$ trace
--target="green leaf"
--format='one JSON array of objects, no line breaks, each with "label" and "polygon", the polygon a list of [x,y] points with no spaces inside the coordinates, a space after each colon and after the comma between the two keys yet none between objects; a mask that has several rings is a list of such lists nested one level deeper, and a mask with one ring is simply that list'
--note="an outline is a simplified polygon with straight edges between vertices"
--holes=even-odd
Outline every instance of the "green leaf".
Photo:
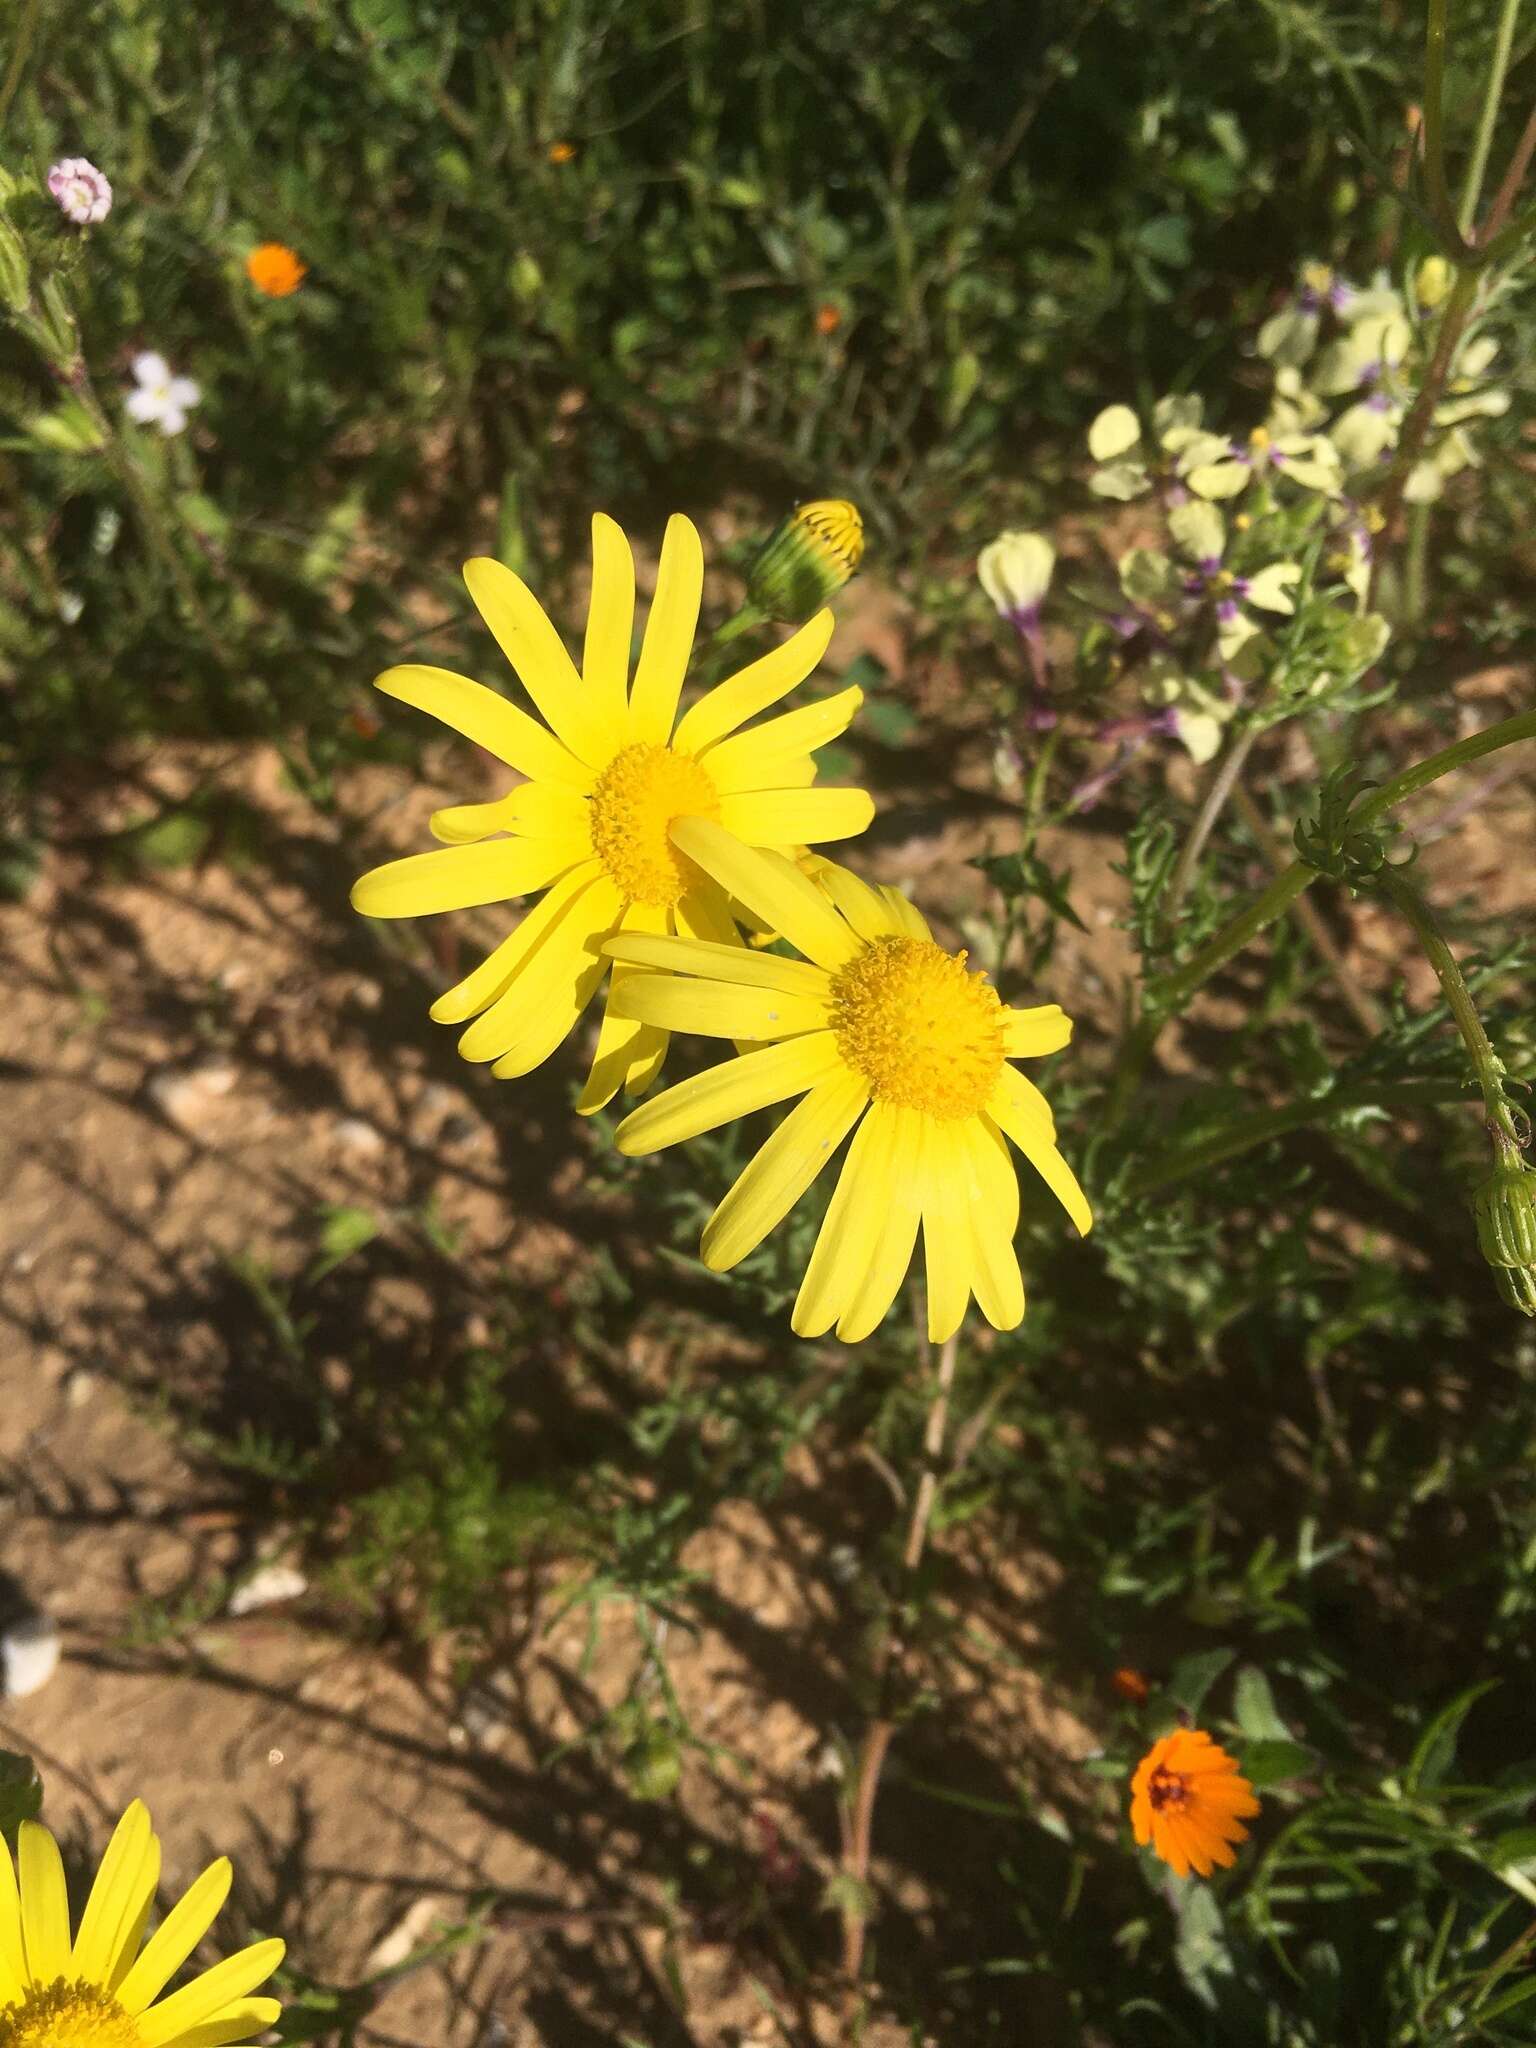
[{"label": "green leaf", "polygon": [[380,1224],[373,1212],[363,1207],[340,1205],[321,1210],[320,1252],[309,1268],[308,1277],[313,1281],[326,1275],[362,1249],[378,1235]]},{"label": "green leaf", "polygon": [[1310,1750],[1292,1740],[1264,1739],[1244,1745],[1240,1760],[1243,1775],[1259,1790],[1306,1775],[1315,1768],[1315,1757]]},{"label": "green leaf", "polygon": [[42,1785],[35,1765],[29,1756],[0,1749],[0,1833],[13,1843],[21,1822],[38,1818],[42,1802]]},{"label": "green leaf", "polygon": [[1291,1738],[1291,1731],[1278,1714],[1267,1678],[1257,1667],[1245,1665],[1237,1672],[1234,1694],[1234,1716],[1245,1737],[1253,1741],[1288,1742]]},{"label": "green leaf", "polygon": [[1175,1705],[1181,1708],[1193,1719],[1197,1719],[1208,1692],[1232,1663],[1235,1653],[1229,1648],[1188,1655],[1177,1662],[1164,1687],[1165,1696]]},{"label": "green leaf", "polygon": [[1086,933],[1088,928],[1073,908],[1065,893],[1068,870],[1054,871],[1036,855],[1024,851],[1001,855],[980,857],[969,863],[984,873],[1010,904],[1020,896],[1033,896],[1044,902],[1056,915]]},{"label": "green leaf", "polygon": [[1473,1705],[1498,1682],[1490,1679],[1468,1688],[1454,1698],[1432,1721],[1419,1742],[1403,1777],[1405,1788],[1410,1794],[1434,1790],[1443,1782],[1455,1761],[1457,1743],[1462,1723]]}]

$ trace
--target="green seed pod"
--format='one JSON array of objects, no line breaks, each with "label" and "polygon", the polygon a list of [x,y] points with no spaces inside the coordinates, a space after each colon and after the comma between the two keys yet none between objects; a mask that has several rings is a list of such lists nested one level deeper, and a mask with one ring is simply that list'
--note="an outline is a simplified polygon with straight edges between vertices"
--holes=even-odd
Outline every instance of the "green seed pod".
[{"label": "green seed pod", "polygon": [[803,504],[781,522],[754,561],[748,577],[748,598],[762,613],[784,623],[799,624],[808,618],[851,578],[860,564],[864,546],[862,520],[856,507],[849,501],[819,500]]},{"label": "green seed pod", "polygon": [[1528,1315],[1536,1315],[1536,1174],[1510,1150],[1474,1194],[1473,1207],[1479,1246],[1486,1261],[1494,1268],[1501,1297],[1510,1305]]}]

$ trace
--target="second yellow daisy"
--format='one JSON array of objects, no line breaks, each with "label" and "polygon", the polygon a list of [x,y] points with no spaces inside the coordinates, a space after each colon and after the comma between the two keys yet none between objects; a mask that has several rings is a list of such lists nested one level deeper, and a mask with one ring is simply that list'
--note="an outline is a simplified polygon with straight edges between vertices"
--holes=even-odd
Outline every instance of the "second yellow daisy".
[{"label": "second yellow daisy", "polygon": [[706,817],[691,817],[671,827],[678,850],[804,956],[800,961],[710,943],[629,933],[609,941],[607,951],[630,970],[610,1006],[639,1025],[757,1042],[751,1051],[675,1086],[625,1119],[616,1140],[626,1154],[650,1153],[775,1103],[802,1098],[736,1180],[705,1228],[701,1249],[706,1265],[724,1272],[749,1254],[796,1204],[851,1131],[853,1136],[793,1310],[795,1332],[859,1341],[888,1311],[923,1233],[930,1338],[941,1342],[958,1328],[971,1295],[995,1328],[1013,1328],[1025,1312],[1023,1283],[1012,1242],[1019,1215],[1018,1184],[1006,1141],[1012,1139],[1085,1235],[1092,1221],[1089,1205],[1057,1146],[1050,1106],[1011,1060],[1056,1052],[1070,1040],[1072,1024],[1057,1005],[1009,1009],[982,975],[935,943],[920,913],[897,890],[873,888],[844,868],[824,862],[814,883],[788,858],[743,846]]},{"label": "second yellow daisy", "polygon": [[[815,787],[814,751],[846,729],[863,697],[855,686],[742,731],[748,722],[806,679],[824,654],[834,621],[827,610],[677,716],[702,598],[703,548],[692,522],[675,514],[666,529],[657,582],[632,683],[629,668],[635,601],[635,563],[617,523],[599,513],[593,520],[593,585],[580,672],[531,592],[511,570],[489,558],[471,560],[463,571],[471,596],[545,722],[538,722],[495,691],[452,672],[411,664],[377,677],[379,689],[432,714],[527,779],[500,799],[442,809],[429,824],[445,848],[392,862],[361,877],[351,893],[355,908],[374,918],[414,917],[542,893],[542,899],[470,974],[431,1005],[436,1021],[467,1024],[459,1050],[503,1078],[525,1074],[545,1060],[570,1033],[611,969],[603,944],[618,933],[668,934],[725,945],[739,938],[725,889],[682,850],[670,830],[682,820],[707,820],[732,844],[783,849],[849,838],[869,825],[874,805],[861,789]],[[666,1052],[667,1030],[630,1017],[614,1002],[628,970],[619,967],[578,1108],[586,1114],[651,1084]]]}]

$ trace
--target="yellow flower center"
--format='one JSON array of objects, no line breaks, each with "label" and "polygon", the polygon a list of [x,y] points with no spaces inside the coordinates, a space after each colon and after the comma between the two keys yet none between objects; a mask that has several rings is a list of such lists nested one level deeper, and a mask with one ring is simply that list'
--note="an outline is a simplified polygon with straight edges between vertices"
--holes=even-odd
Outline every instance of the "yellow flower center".
[{"label": "yellow flower center", "polygon": [[874,1099],[916,1109],[946,1121],[977,1115],[989,1099],[1004,1062],[1003,1005],[983,974],[967,970],[965,951],[952,956],[930,941],[888,936],[878,938],[832,978],[831,1020],[841,1058],[869,1081]]},{"label": "yellow flower center", "polygon": [[1254,428],[1249,435],[1250,450],[1256,455],[1267,452],[1271,446],[1271,436],[1267,428],[1261,425]]},{"label": "yellow flower center", "polygon": [[20,2000],[0,2010],[0,2048],[142,2048],[143,2037],[137,2023],[111,1995],[95,1984],[58,1978],[48,1985],[31,1987]]},{"label": "yellow flower center", "polygon": [[697,871],[669,842],[669,825],[679,816],[719,817],[719,794],[710,776],[693,757],[647,741],[623,749],[602,772],[589,799],[593,849],[625,899],[655,906],[674,906],[696,879]]}]

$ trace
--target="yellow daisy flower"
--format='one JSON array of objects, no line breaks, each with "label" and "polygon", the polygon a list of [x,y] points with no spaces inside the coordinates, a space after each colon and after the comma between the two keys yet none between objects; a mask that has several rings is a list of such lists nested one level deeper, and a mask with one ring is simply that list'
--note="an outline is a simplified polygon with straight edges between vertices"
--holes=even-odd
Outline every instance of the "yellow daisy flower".
[{"label": "yellow daisy flower", "polygon": [[206,1934],[228,1895],[232,1873],[228,1858],[219,1858],[198,1878],[146,1943],[143,1939],[160,1872],[161,1850],[144,1803],[136,1800],[123,1816],[103,1859],[72,1943],[64,1867],[53,1835],[33,1821],[21,1824],[16,1865],[0,1840],[0,2048],[216,2048],[249,2041],[272,2026],[281,2009],[277,1999],[249,1995],[277,1968],[286,1947],[280,1939],[257,1942],[212,1967],[164,1999],[160,1994]]},{"label": "yellow daisy flower", "polygon": [[[698,532],[688,518],[675,514],[667,525],[654,595],[632,684],[628,677],[635,595],[634,561],[616,522],[599,513],[593,520],[593,584],[580,674],[533,594],[509,568],[488,557],[469,561],[463,572],[473,600],[546,723],[539,723],[492,689],[448,671],[412,664],[385,671],[376,687],[435,716],[527,778],[497,801],[445,808],[429,824],[446,848],[392,862],[361,877],[351,893],[355,908],[373,917],[414,917],[544,892],[543,898],[479,966],[431,1006],[437,1022],[466,1023],[459,1050],[503,1078],[527,1073],[548,1058],[571,1031],[610,969],[602,944],[618,932],[669,934],[725,945],[738,939],[725,890],[678,850],[668,832],[677,819],[708,819],[741,844],[778,849],[844,839],[865,830],[874,811],[863,790],[816,787],[813,752],[846,729],[863,697],[856,686],[743,731],[741,727],[809,676],[825,652],[834,620],[825,608],[784,642],[714,688],[677,718],[700,607],[704,559]],[[613,1004],[626,970],[616,970],[593,1065],[577,1107],[586,1114],[651,1084],[666,1052],[667,1032],[625,1017]]]},{"label": "yellow daisy flower", "polygon": [[859,1341],[883,1320],[907,1271],[921,1224],[925,1248],[929,1335],[939,1342],[958,1329],[971,1294],[995,1328],[1013,1329],[1024,1315],[1024,1289],[1012,1242],[1019,1215],[1018,1183],[1005,1139],[1018,1146],[1085,1235],[1093,1221],[1087,1202],[1055,1143],[1054,1119],[1041,1093],[1009,1061],[1058,1051],[1070,1039],[1072,1024],[1057,1005],[1011,1010],[980,974],[935,943],[921,914],[896,890],[872,886],[828,861],[814,880],[784,856],[742,846],[708,818],[674,822],[671,835],[682,852],[806,957],[800,961],[688,939],[631,933],[609,940],[607,951],[630,970],[611,1000],[621,1014],[652,1029],[678,1029],[754,1043],[753,1049],[663,1093],[621,1123],[616,1142],[625,1154],[649,1153],[790,1097],[803,1097],[746,1167],[706,1225],[700,1251],[710,1269],[726,1271],[751,1252],[791,1209],[850,1132],[854,1134],[793,1310],[795,1333]]}]

